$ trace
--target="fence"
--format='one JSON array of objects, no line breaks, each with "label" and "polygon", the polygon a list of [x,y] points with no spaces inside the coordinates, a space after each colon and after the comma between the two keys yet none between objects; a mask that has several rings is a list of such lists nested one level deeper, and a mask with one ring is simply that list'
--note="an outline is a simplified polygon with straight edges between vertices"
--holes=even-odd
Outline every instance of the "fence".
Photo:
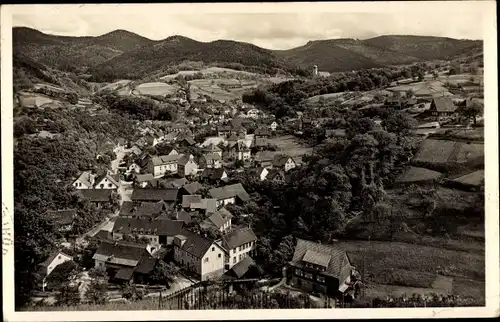
[{"label": "fence", "polygon": [[159,309],[188,310],[223,309],[274,309],[311,308],[320,307],[312,302],[309,296],[295,296],[289,293],[284,294],[282,293],[256,292],[245,294],[237,294],[230,292],[228,288],[211,289],[208,287],[199,285],[194,287],[192,286],[164,297],[160,297],[158,303]]}]

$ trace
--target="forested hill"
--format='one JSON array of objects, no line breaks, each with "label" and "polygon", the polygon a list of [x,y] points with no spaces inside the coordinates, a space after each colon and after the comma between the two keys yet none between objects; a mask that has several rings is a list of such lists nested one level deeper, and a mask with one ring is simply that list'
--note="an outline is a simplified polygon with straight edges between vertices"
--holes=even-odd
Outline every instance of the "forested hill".
[{"label": "forested hill", "polygon": [[391,65],[404,64],[428,60],[443,59],[460,54],[465,51],[482,48],[482,41],[461,40],[439,37],[417,36],[381,36],[365,40],[347,39],[309,41],[306,45],[288,50],[274,52],[288,63],[301,66],[307,66],[318,65],[322,71],[331,72],[353,70],[364,68],[373,68]]},{"label": "forested hill", "polygon": [[185,61],[200,61],[210,64],[235,64],[254,71],[272,74],[282,70],[296,74],[303,70],[309,70],[314,65],[318,65],[320,70],[330,72],[344,71],[374,68],[438,59],[443,59],[482,47],[482,41],[462,40],[439,37],[417,36],[381,36],[365,40],[347,39],[309,41],[306,45],[288,50],[268,50],[248,43],[226,40],[220,40],[209,42],[202,42],[181,36],[172,36],[160,41],[154,41],[124,30],[117,30],[98,37],[73,37],[49,35],[30,28],[16,27],[13,31],[13,39],[14,55],[22,54],[34,61],[59,70],[85,73],[90,72],[96,81],[111,81],[115,79],[137,79]]}]

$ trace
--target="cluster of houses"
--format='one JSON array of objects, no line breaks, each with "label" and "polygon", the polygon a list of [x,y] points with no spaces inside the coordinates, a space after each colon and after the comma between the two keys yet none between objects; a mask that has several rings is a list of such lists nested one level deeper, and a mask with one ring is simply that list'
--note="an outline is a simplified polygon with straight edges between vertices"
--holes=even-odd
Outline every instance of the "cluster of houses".
[{"label": "cluster of houses", "polygon": [[[292,157],[263,149],[252,153],[251,148],[257,146],[265,147],[274,128],[258,128],[249,140],[246,129],[240,124],[217,127],[217,137],[207,139],[208,144],[196,145],[182,125],[168,133],[144,134],[150,137],[145,145],[137,143],[126,151],[127,156],[118,168],[122,175],[131,175],[132,183],[120,180],[120,174],[107,173],[99,177],[89,171],[84,171],[72,182],[72,186],[86,199],[100,206],[110,202],[110,195],[124,183],[132,187],[131,200],[123,201],[111,229],[99,231],[94,237],[100,242],[93,256],[94,266],[106,269],[111,281],[119,283],[144,282],[156,267],[157,262],[167,254],[186,274],[190,274],[202,281],[213,279],[244,279],[255,264],[252,258],[256,254],[258,239],[251,227],[238,225],[233,222],[233,214],[226,208],[231,204],[243,204],[251,198],[241,183],[230,184],[229,176],[238,171],[246,171],[259,180],[284,181],[286,173],[298,165]],[[354,269],[345,253],[322,247],[298,256],[304,247],[300,241],[292,262],[293,270],[289,270],[292,284],[305,289],[329,292],[336,291],[355,280]],[[151,146],[172,138],[173,146],[166,155],[150,155],[142,151],[147,144]],[[61,252],[46,260],[44,275],[48,276],[57,265],[73,258]],[[55,213],[63,230],[70,230],[76,213],[71,210],[64,210]],[[228,158],[245,162],[248,166],[243,170],[230,170],[226,167]],[[179,153],[184,147],[192,147],[200,152],[198,158],[190,153]]]}]

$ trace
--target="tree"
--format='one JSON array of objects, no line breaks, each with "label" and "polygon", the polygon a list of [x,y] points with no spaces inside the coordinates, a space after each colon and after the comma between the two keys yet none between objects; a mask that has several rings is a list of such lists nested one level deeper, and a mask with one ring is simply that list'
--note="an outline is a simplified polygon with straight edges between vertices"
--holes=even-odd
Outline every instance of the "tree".
[{"label": "tree", "polygon": [[47,278],[47,283],[50,288],[58,288],[65,285],[68,281],[78,273],[78,265],[73,261],[67,261],[57,266],[56,266],[49,276]]},{"label": "tree", "polygon": [[104,304],[107,300],[107,289],[106,285],[103,281],[98,279],[93,279],[88,287],[85,295],[87,300],[91,303],[94,304]]},{"label": "tree", "polygon": [[57,305],[74,306],[79,304],[81,300],[80,293],[79,289],[77,285],[70,285],[69,282],[65,282],[64,284],[60,285],[59,293],[55,297]]},{"label": "tree", "polygon": [[159,284],[168,285],[175,279],[178,274],[178,268],[170,263],[167,263],[161,260],[157,262],[157,263],[150,276],[151,282]]},{"label": "tree", "polygon": [[382,126],[389,132],[394,133],[399,136],[404,136],[408,135],[410,131],[416,124],[415,119],[409,116],[406,112],[400,111],[396,111],[388,115],[388,117],[382,122]]},{"label": "tree", "polygon": [[484,106],[480,103],[474,100],[473,100],[471,104],[468,104],[464,107],[459,110],[459,113],[463,116],[467,118],[469,118],[473,120],[474,124],[477,124],[477,116],[482,115],[484,108]]}]

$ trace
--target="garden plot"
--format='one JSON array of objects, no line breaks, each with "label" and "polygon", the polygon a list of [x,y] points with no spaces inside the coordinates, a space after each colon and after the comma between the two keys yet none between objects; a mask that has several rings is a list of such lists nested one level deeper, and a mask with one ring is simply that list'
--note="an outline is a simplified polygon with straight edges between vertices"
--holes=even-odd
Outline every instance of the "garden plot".
[{"label": "garden plot", "polygon": [[127,85],[132,81],[130,80],[119,80],[119,81],[112,83],[110,83],[101,88],[100,91],[108,90],[113,91],[114,91]]},{"label": "garden plot", "polygon": [[295,137],[291,135],[282,136],[269,139],[269,143],[277,146],[277,150],[290,156],[294,158],[297,163],[302,163],[302,156],[307,154],[311,154],[314,148],[307,147],[297,141]]},{"label": "garden plot", "polygon": [[201,79],[189,81],[190,85],[190,93],[192,99],[197,99],[206,95],[216,100],[224,101],[228,101],[233,99],[237,99],[239,97],[232,93],[222,89],[221,87],[216,84],[217,79]]},{"label": "garden plot", "polygon": [[178,89],[178,87],[168,84],[160,82],[154,82],[150,83],[145,83],[140,85],[135,88],[135,91],[143,95],[153,95],[157,96],[172,95],[176,93]]}]

